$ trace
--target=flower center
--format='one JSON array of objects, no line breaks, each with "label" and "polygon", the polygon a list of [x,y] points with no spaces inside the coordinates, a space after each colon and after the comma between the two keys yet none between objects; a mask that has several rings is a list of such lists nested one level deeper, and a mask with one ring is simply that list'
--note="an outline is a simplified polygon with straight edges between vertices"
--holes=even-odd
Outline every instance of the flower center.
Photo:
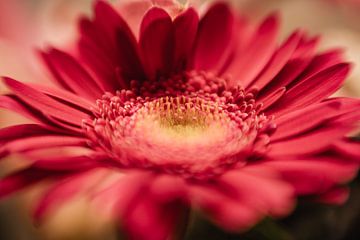
[{"label": "flower center", "polygon": [[94,120],[84,122],[84,128],[94,145],[104,150],[123,167],[140,168],[149,168],[176,174],[181,174],[191,177],[210,177],[223,171],[228,167],[238,164],[243,165],[252,154],[260,136],[265,134],[263,130],[269,124],[269,120],[261,111],[261,105],[255,103],[254,93],[245,91],[240,88],[226,90],[226,81],[211,74],[202,72],[187,72],[168,79],[162,79],[157,82],[146,82],[140,85],[135,81],[131,83],[131,90],[122,90],[114,94],[107,93],[97,101],[97,107],[94,111]]}]

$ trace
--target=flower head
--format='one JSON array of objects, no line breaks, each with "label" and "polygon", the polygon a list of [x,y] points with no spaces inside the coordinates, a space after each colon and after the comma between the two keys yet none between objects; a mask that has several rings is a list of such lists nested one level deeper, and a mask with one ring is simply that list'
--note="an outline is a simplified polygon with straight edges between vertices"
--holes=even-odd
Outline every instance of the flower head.
[{"label": "flower head", "polygon": [[273,14],[257,26],[240,17],[225,3],[214,3],[201,17],[194,8],[180,8],[167,0],[167,9],[151,5],[142,18],[139,35],[133,32],[126,19],[104,1],[97,1],[94,19],[83,19],[80,23],[80,37],[77,57],[55,48],[40,53],[59,87],[25,84],[6,77],[4,82],[12,92],[1,97],[0,106],[29,117],[35,123],[11,126],[0,130],[1,156],[20,152],[32,162],[28,167],[0,181],[0,195],[5,195],[42,180],[50,179],[55,181],[40,201],[35,212],[36,218],[42,218],[48,209],[80,193],[101,204],[103,212],[108,212],[119,218],[127,234],[134,239],[165,239],[173,233],[188,208],[199,209],[225,230],[234,231],[250,227],[266,215],[279,216],[289,213],[296,196],[311,196],[326,202],[342,202],[346,197],[346,189],[342,185],[353,178],[358,168],[359,150],[357,143],[346,137],[353,129],[360,116],[358,100],[345,98],[328,98],[340,87],[350,68],[341,58],[341,51],[333,50],[318,54],[316,50],[318,38],[311,38],[301,31],[297,31],[281,44],[277,44],[278,18]]}]

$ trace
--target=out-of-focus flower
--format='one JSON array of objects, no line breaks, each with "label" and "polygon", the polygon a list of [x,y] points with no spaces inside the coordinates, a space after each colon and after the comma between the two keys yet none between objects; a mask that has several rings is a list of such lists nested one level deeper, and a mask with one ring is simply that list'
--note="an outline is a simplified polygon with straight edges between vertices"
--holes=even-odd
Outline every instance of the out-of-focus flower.
[{"label": "out-of-focus flower", "polygon": [[[347,191],[343,184],[352,179],[358,170],[359,159],[358,144],[346,137],[353,129],[360,116],[358,100],[347,98],[329,98],[341,85],[351,67],[343,61],[339,49],[316,53],[318,38],[313,38],[301,31],[296,31],[281,44],[277,45],[278,19],[276,15],[271,15],[257,25],[250,23],[223,3],[214,3],[200,18],[197,10],[166,1],[157,1],[144,8],[145,16],[129,25],[124,17],[103,1],[96,1],[93,19],[81,19],[77,56],[51,47],[41,55],[59,87],[22,83],[7,77],[3,81],[12,92],[0,97],[0,106],[28,117],[33,123],[11,126],[0,130],[1,157],[14,153],[25,155],[30,165],[0,181],[0,197],[41,181],[52,180],[53,184],[40,200],[34,214],[36,219],[41,220],[48,211],[79,194],[89,197],[102,211],[120,219],[121,225],[130,239],[167,239],[186,218],[189,209],[198,209],[225,230],[235,231],[247,229],[265,216],[283,216],[291,211],[296,196],[311,196],[320,201],[331,203],[341,203],[346,199]],[[130,29],[139,29],[139,34],[133,33]]]},{"label": "out-of-focus flower", "polygon": [[53,44],[57,46],[65,47],[71,51],[71,43],[76,39],[76,27],[75,23],[81,15],[87,14],[87,9],[90,9],[90,1],[85,0],[73,1],[58,0],[48,1],[46,0],[32,1],[12,0],[14,1],[0,0],[0,65],[1,73],[23,79],[27,82],[39,82],[44,80],[43,71],[35,49],[44,45]]}]

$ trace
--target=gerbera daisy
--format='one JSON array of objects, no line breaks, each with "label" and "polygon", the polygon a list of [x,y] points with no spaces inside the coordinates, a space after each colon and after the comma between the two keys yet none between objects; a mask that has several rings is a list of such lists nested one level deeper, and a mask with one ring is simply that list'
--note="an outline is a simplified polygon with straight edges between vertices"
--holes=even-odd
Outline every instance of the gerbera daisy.
[{"label": "gerbera daisy", "polygon": [[[120,220],[122,228],[130,239],[165,239],[172,235],[191,209],[202,212],[216,224],[228,231],[239,231],[250,227],[265,216],[281,216],[290,212],[297,196],[311,196],[315,199],[331,203],[340,203],[346,199],[346,188],[342,185],[352,179],[357,172],[360,154],[358,144],[346,137],[354,128],[360,117],[358,100],[346,98],[328,98],[340,87],[351,66],[343,62],[340,49],[316,53],[318,37],[308,37],[303,31],[297,31],[279,45],[277,40],[278,20],[277,15],[271,15],[258,25],[250,23],[223,3],[215,3],[201,16],[194,8],[179,8],[175,5],[149,7],[142,18],[140,26],[131,25],[113,7],[102,1],[97,1],[94,8],[94,19],[81,19],[77,55],[52,48],[40,53],[58,86],[25,84],[7,77],[2,80],[12,93],[0,97],[0,106],[30,118],[34,123],[11,126],[0,130],[0,155],[4,157],[12,153],[22,154],[30,163],[28,167],[5,178],[0,181],[0,196],[4,196],[43,180],[52,180],[53,184],[40,200],[34,214],[39,221],[48,210],[79,194],[84,194],[101,207],[100,211],[109,213]],[[130,29],[140,28],[138,34]]]}]

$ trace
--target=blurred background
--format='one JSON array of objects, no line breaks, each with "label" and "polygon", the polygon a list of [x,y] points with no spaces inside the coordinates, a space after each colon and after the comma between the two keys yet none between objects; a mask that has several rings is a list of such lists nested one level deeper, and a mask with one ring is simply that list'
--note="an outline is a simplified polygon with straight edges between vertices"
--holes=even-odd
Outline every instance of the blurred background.
[{"label": "blurred background", "polygon": [[[46,77],[34,51],[34,47],[42,48],[51,45],[69,49],[73,48],[73,40],[77,37],[76,30],[76,23],[80,16],[91,14],[92,0],[0,0],[0,75],[8,75],[26,82],[41,81]],[[255,21],[274,11],[278,12],[282,19],[281,37],[283,38],[297,28],[306,29],[311,35],[322,35],[322,43],[321,48],[340,47],[344,48],[348,60],[354,63],[354,68],[347,82],[337,95],[360,97],[360,0],[227,0],[232,4],[242,13]],[[344,206],[334,206],[318,205],[301,199],[293,215],[280,221],[266,219],[249,232],[241,235],[233,235],[225,234],[198,216],[194,217],[186,238],[191,239],[305,239],[329,239],[337,240],[360,239],[360,182],[357,178],[351,185],[352,189],[351,197]],[[104,219],[99,219],[95,211],[90,208],[85,199],[78,199],[60,209],[50,216],[44,225],[35,228],[30,218],[31,206],[29,199],[35,198],[41,189],[41,186],[0,202],[0,240],[77,240],[88,239],[110,240],[119,238],[116,226]],[[16,115],[0,110],[0,126],[8,126],[25,120]],[[21,165],[14,156],[13,158],[0,163],[0,176]],[[195,0],[191,3],[199,6],[210,1]],[[128,2],[132,0],[120,0],[116,2]],[[4,91],[4,87],[0,85],[0,92]]]}]

